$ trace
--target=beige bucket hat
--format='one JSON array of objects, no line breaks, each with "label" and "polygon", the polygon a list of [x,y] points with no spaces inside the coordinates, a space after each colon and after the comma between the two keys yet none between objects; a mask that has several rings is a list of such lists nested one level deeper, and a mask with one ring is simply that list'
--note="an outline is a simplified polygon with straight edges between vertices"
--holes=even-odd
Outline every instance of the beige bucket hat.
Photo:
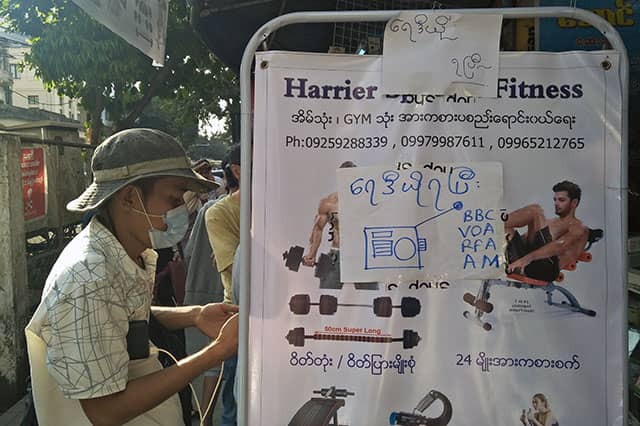
[{"label": "beige bucket hat", "polygon": [[70,211],[85,212],[99,207],[120,189],[140,179],[157,176],[172,176],[188,178],[189,184],[188,189],[195,192],[204,192],[212,190],[218,187],[216,183],[208,180],[191,169],[189,160],[183,148],[175,138],[159,130],[141,128],[122,130],[109,137],[98,146],[94,152],[91,167],[93,174],[93,182],[81,195],[68,203],[66,207]]}]

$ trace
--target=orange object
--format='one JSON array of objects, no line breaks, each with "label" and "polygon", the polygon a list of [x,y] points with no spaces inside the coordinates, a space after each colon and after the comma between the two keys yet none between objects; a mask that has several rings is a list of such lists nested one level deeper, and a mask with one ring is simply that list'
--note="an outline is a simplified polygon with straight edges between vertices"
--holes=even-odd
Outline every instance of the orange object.
[{"label": "orange object", "polygon": [[582,252],[578,258],[579,261],[584,262],[591,262],[593,257],[591,253],[587,252]]},{"label": "orange object", "polygon": [[507,277],[511,280],[517,281],[532,285],[539,286],[544,286],[548,285],[548,282],[531,278],[529,277],[518,274],[508,274]]},{"label": "orange object", "polygon": [[569,263],[571,264],[567,265],[565,269],[569,271],[575,271],[576,269],[576,264],[575,262],[573,263]]},{"label": "orange object", "polygon": [[555,281],[559,283],[563,281],[564,279],[564,273],[560,272],[558,276]]}]

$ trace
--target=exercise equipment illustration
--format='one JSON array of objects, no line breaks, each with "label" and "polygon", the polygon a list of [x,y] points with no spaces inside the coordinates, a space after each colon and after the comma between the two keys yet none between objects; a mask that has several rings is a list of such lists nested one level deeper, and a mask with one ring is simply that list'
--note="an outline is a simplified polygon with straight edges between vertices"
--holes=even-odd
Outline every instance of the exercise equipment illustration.
[{"label": "exercise equipment illustration", "polygon": [[306,339],[337,341],[345,341],[371,343],[385,343],[402,342],[404,349],[410,349],[416,347],[421,339],[416,331],[405,329],[402,336],[397,338],[386,336],[353,335],[345,334],[336,334],[316,332],[310,335],[306,335],[304,327],[297,327],[290,330],[285,337],[292,346],[303,347]]},{"label": "exercise equipment illustration", "polygon": [[[436,390],[430,390],[416,406],[412,413],[402,412],[392,412],[389,419],[390,425],[413,426],[444,426],[448,425],[453,415],[453,409],[450,400],[443,394]],[[427,417],[422,414],[426,410],[433,405],[437,401],[441,401],[443,408],[441,415],[435,418]]]},{"label": "exercise equipment illustration", "polygon": [[334,386],[313,391],[314,394],[320,394],[322,397],[313,397],[302,406],[296,413],[287,426],[347,426],[346,424],[338,422],[338,410],[345,406],[345,398],[356,394],[345,389],[339,389]]},{"label": "exercise equipment illustration", "polygon": [[[546,292],[546,303],[551,306],[555,306],[592,317],[595,317],[597,313],[593,310],[584,308],[570,290],[558,284],[564,281],[564,273],[560,272],[555,280],[547,281],[535,279],[516,273],[508,274],[506,280],[500,279],[493,279],[483,280],[477,294],[465,293],[463,297],[464,302],[474,307],[474,311],[463,311],[464,317],[473,321],[487,331],[492,329],[493,325],[482,318],[494,311],[494,305],[489,301],[492,286],[500,286],[529,289],[540,289]],[[586,246],[578,258],[576,263],[570,265],[565,269],[571,271],[576,270],[577,262],[592,262],[592,255],[589,251],[592,245],[603,237],[603,231],[599,229],[589,229],[589,233]],[[553,294],[557,291],[567,299],[559,302],[553,299]]]},{"label": "exercise equipment illustration", "polygon": [[375,298],[372,305],[361,304],[339,303],[337,297],[330,295],[321,295],[317,303],[311,302],[309,294],[298,294],[291,297],[289,304],[291,312],[297,315],[308,315],[312,306],[318,306],[321,315],[332,315],[336,313],[339,307],[363,307],[372,308],[375,315],[379,317],[391,317],[393,309],[400,308],[401,315],[404,317],[414,317],[420,313],[421,309],[420,301],[416,298],[412,297],[402,297],[400,305],[393,305],[392,297],[381,297]]}]

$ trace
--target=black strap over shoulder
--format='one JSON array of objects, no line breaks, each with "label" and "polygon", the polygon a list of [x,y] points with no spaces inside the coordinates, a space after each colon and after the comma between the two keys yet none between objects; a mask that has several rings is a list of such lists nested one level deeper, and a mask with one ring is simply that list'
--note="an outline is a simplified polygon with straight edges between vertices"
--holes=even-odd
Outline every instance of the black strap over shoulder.
[{"label": "black strap over shoulder", "polygon": [[146,320],[135,320],[133,321],[129,321],[129,330],[126,337],[127,346],[127,350],[130,360],[144,359],[149,357],[149,326]]}]

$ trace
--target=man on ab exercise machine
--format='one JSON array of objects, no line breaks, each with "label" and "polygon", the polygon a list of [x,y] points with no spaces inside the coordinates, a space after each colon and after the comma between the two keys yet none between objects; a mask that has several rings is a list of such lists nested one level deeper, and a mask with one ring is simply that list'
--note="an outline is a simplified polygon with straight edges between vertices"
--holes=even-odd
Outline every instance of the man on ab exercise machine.
[{"label": "man on ab exercise machine", "polygon": [[[579,186],[572,182],[566,180],[553,185],[555,214],[559,217],[550,219],[546,218],[542,207],[536,204],[532,204],[510,212],[504,226],[507,240],[507,273],[523,275],[535,279],[546,281],[552,281],[556,279],[561,269],[567,269],[570,265],[574,264],[584,249],[589,236],[589,229],[574,215],[581,198],[581,190]],[[516,229],[527,226],[527,233],[521,236]]]}]

